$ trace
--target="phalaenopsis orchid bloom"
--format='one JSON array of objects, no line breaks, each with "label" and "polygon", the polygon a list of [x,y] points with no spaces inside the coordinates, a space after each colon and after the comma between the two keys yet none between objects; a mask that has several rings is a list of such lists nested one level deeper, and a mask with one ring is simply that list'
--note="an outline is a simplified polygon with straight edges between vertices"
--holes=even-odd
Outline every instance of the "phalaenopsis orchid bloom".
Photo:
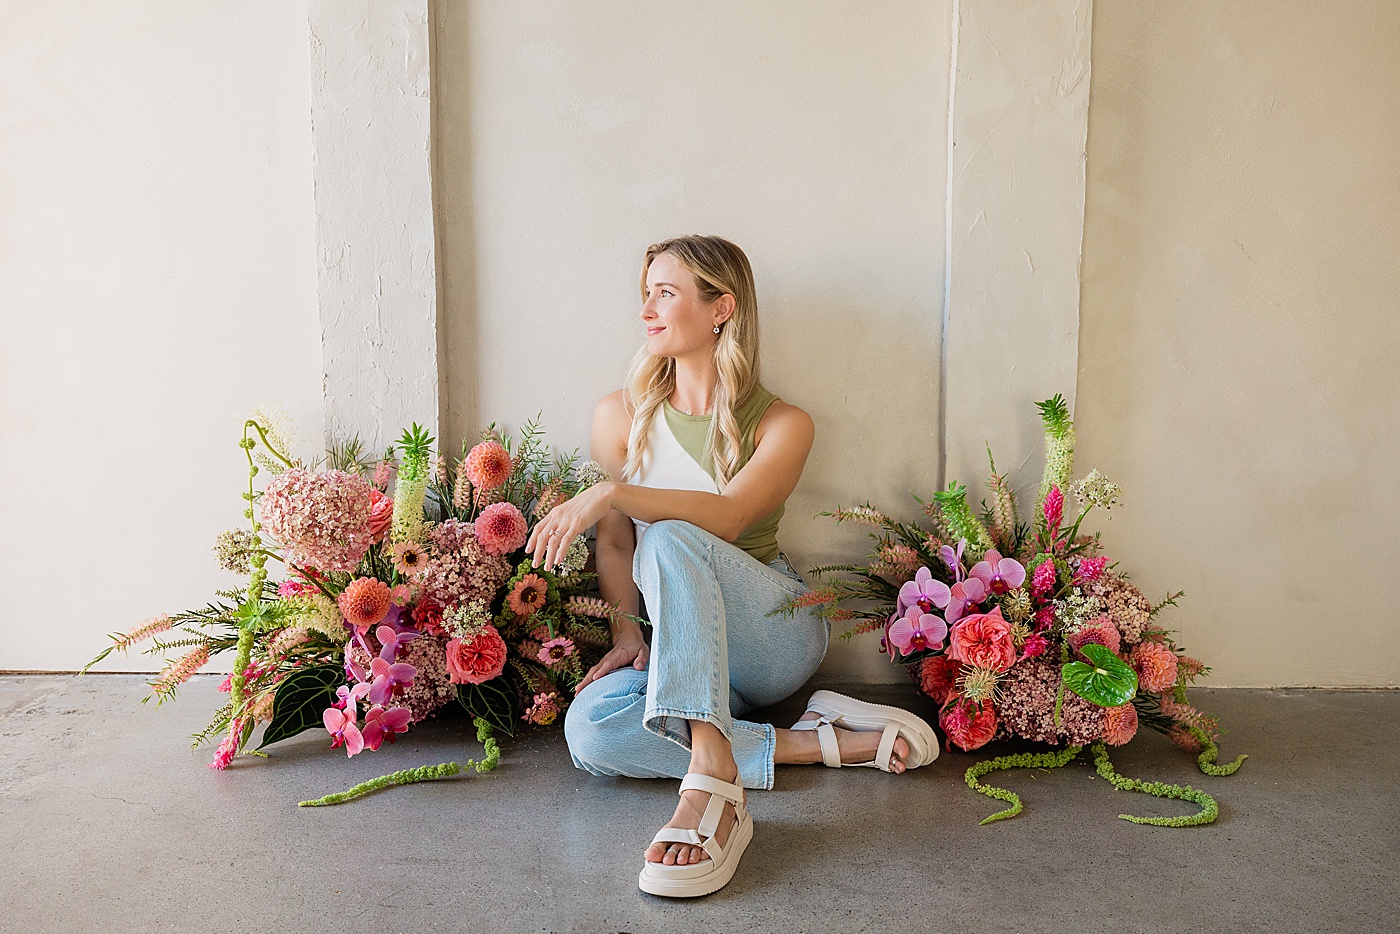
[{"label": "phalaenopsis orchid bloom", "polygon": [[950,590],[950,601],[945,612],[946,622],[951,625],[966,615],[978,612],[978,604],[987,597],[987,591],[982,581],[974,576],[954,584]]},{"label": "phalaenopsis orchid bloom", "polygon": [[974,565],[970,572],[971,577],[980,580],[988,593],[998,596],[1019,587],[1025,582],[1026,574],[1024,567],[1017,561],[1011,558],[1003,558],[996,549],[991,549],[986,552],[983,560]]},{"label": "phalaenopsis orchid bloom", "polygon": [[951,598],[950,587],[933,578],[928,567],[920,567],[916,573],[914,580],[904,583],[900,589],[898,597],[898,616],[910,607],[917,606],[923,614],[931,613],[934,608],[942,608],[947,606]]},{"label": "phalaenopsis orchid bloom", "polygon": [[920,651],[941,647],[948,631],[945,620],[935,615],[921,611],[917,605],[913,605],[888,628],[888,642],[898,648],[902,654],[907,656]]}]

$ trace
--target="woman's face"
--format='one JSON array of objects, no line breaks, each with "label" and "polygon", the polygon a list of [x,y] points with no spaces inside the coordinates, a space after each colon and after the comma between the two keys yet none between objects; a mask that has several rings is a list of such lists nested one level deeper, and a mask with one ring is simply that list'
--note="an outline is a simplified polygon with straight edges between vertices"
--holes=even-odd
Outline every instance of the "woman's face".
[{"label": "woman's face", "polygon": [[717,340],[713,328],[727,318],[725,296],[711,303],[706,303],[700,295],[693,275],[670,254],[662,253],[653,260],[647,272],[646,296],[639,314],[646,328],[648,352],[655,356],[680,357],[699,351],[709,351]]}]

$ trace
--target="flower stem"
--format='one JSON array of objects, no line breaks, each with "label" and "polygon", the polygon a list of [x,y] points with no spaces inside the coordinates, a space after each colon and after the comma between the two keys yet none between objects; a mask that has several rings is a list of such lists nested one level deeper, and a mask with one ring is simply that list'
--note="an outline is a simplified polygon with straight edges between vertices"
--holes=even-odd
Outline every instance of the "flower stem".
[{"label": "flower stem", "polygon": [[1006,789],[981,783],[978,779],[992,771],[1016,768],[1056,768],[1065,766],[1080,753],[1082,746],[1072,746],[1058,752],[1013,754],[983,761],[968,768],[965,774],[965,780],[968,786],[978,793],[1010,803],[1011,807],[985,818],[980,824],[984,825],[1019,815],[1024,810],[1020,797],[1015,793]]}]

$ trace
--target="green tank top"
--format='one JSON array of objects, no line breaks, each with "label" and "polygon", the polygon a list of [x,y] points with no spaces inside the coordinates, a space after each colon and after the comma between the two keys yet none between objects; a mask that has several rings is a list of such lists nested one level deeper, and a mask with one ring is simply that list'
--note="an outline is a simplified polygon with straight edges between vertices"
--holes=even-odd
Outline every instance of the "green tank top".
[{"label": "green tank top", "polygon": [[[686,415],[665,401],[664,411],[668,426],[684,450],[713,478],[715,474],[712,458],[706,457],[705,444],[712,419],[712,415]],[[777,533],[786,504],[780,504],[772,513],[751,525],[732,543],[766,565],[779,557]],[[742,439],[740,461],[741,468],[748,462],[754,452],[756,428],[767,409],[778,397],[759,385],[735,413]]]}]

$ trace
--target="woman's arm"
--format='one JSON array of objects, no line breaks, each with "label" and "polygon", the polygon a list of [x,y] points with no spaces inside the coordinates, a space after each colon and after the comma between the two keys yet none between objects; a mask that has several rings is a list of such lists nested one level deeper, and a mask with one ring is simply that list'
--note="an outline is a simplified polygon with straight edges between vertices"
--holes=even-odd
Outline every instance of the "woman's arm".
[{"label": "woman's arm", "polygon": [[[780,402],[772,403],[759,423],[752,457],[720,494],[642,487],[612,481],[596,485],[551,511],[548,522],[538,525],[526,546],[536,564],[548,567],[560,559],[567,544],[593,524],[599,523],[601,561],[602,523],[610,513],[650,522],[671,519],[685,520],[727,541],[733,541],[746,529],[785,502],[796,486],[815,437],[812,420],[802,409]],[[625,464],[626,436],[621,437],[621,460]],[[623,406],[618,392],[617,409]],[[595,414],[595,427],[601,419]]]}]

